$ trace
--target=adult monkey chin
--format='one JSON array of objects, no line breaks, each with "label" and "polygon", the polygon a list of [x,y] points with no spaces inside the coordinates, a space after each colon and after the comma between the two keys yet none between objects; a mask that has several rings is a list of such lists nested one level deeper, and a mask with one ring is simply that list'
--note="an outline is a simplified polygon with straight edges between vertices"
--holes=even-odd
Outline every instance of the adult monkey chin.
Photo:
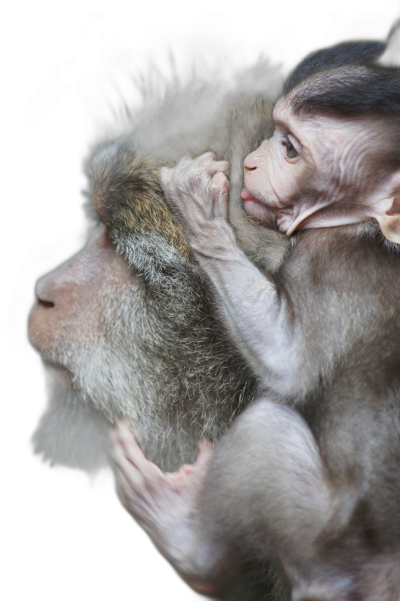
[{"label": "adult monkey chin", "polygon": [[[146,459],[127,428],[121,423],[113,434],[122,501],[181,575],[197,590],[222,597],[247,556],[277,557],[292,588],[292,600],[345,601],[398,601],[400,594],[400,479],[400,336],[399,289],[400,257],[396,243],[400,242],[399,202],[400,188],[400,69],[360,60],[359,46],[325,50],[305,60],[287,81],[283,97],[274,108],[275,135],[246,158],[244,198],[249,214],[290,234],[298,230],[290,252],[275,275],[260,272],[238,247],[226,219],[229,164],[207,153],[194,160],[185,156],[174,169],[163,168],[161,176],[167,198],[181,220],[194,256],[213,284],[222,315],[236,345],[259,378],[262,392],[256,402],[241,414],[214,450],[203,444],[196,463],[173,474],[163,474]],[[388,53],[399,38],[391,37]]]},{"label": "adult monkey chin", "polygon": [[[234,417],[255,398],[257,385],[254,375],[231,343],[216,313],[207,282],[191,255],[180,228],[165,203],[159,180],[159,169],[167,160],[174,164],[185,151],[196,154],[212,147],[218,156],[231,159],[236,188],[237,207],[232,207],[232,218],[242,245],[253,259],[271,271],[276,271],[289,247],[285,237],[249,221],[239,206],[243,158],[271,133],[271,100],[264,95],[267,89],[274,98],[281,86],[281,75],[265,63],[259,63],[235,84],[226,89],[222,83],[197,81],[167,90],[164,98],[156,99],[137,114],[125,136],[98,146],[87,163],[89,182],[88,212],[96,221],[84,250],[36,283],[37,301],[30,317],[29,329],[31,342],[43,357],[50,383],[50,402],[34,436],[36,450],[52,462],[93,471],[108,462],[108,427],[120,417],[129,423],[147,456],[164,470],[176,470],[182,463],[196,460],[198,440],[216,440],[227,431]],[[230,599],[259,599],[267,593],[280,600],[287,598],[288,590],[275,568],[260,558],[246,558],[246,570],[232,584]]]}]

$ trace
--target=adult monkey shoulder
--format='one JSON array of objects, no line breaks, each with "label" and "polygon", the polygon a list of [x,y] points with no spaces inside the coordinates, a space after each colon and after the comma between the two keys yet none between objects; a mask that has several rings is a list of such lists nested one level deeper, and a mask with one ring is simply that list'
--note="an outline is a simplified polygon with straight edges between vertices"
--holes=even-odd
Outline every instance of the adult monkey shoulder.
[{"label": "adult monkey shoulder", "polygon": [[[398,74],[372,65],[383,46],[363,44],[324,52],[305,61],[291,79],[275,110],[275,136],[246,159],[244,199],[250,214],[268,224],[272,213],[281,231],[289,234],[302,227],[291,253],[273,278],[259,271],[237,247],[231,230],[226,223],[227,165],[206,154],[195,160],[183,159],[175,170],[161,172],[168,198],[182,216],[193,253],[215,287],[232,338],[265,387],[271,391],[270,398],[263,397],[239,418],[225,439],[218,444],[210,468],[209,450],[204,450],[184,484],[173,477],[153,473],[126,430],[121,428],[116,438],[118,467],[127,479],[121,491],[129,510],[140,522],[155,502],[171,518],[171,531],[165,531],[165,516],[145,525],[156,544],[181,573],[197,590],[222,592],[247,554],[278,555],[293,588],[293,599],[398,599],[400,585],[397,567],[400,541],[399,525],[391,518],[399,512],[399,485],[395,476],[400,462],[398,405],[400,401],[398,291],[393,285],[400,267],[398,250],[385,243],[372,218],[376,219],[387,238],[398,241],[396,206],[399,167],[383,144],[392,127],[373,90],[359,106],[351,101],[357,91],[371,89],[371,80],[387,84],[383,93],[394,116],[399,110]],[[181,492],[181,506],[168,510],[168,493],[163,507],[163,492],[171,487]],[[136,481],[138,471],[150,487],[155,476],[154,499],[145,499]],[[372,147],[365,143],[365,128],[373,140]],[[359,120],[351,121],[359,108]],[[310,128],[310,116],[318,121]]]}]

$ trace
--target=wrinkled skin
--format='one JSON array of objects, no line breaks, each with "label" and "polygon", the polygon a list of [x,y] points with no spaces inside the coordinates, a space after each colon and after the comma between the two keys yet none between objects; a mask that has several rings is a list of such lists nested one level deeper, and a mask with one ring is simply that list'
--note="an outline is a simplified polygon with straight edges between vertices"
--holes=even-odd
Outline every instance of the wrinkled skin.
[{"label": "wrinkled skin", "polygon": [[[290,110],[290,97],[279,100],[273,111],[275,127],[274,135],[244,160],[245,187],[242,193],[245,211],[256,220],[267,225],[272,225],[270,217],[272,209],[279,230],[289,236],[296,230],[359,223],[375,217],[383,224],[395,201],[399,178],[391,177],[377,185],[371,175],[374,171],[374,160],[378,154],[385,154],[386,137],[378,123],[364,119],[352,121],[324,116],[296,116]],[[349,198],[350,188],[353,203]]]}]

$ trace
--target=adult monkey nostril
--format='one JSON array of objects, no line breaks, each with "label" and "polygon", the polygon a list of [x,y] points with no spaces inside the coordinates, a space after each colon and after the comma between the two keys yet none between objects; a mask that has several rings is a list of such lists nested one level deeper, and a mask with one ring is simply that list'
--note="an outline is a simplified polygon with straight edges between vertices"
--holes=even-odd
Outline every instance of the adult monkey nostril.
[{"label": "adult monkey nostril", "polygon": [[53,308],[55,307],[55,303],[50,301],[43,300],[40,298],[38,298],[38,305],[44,308],[49,308],[47,309]]}]

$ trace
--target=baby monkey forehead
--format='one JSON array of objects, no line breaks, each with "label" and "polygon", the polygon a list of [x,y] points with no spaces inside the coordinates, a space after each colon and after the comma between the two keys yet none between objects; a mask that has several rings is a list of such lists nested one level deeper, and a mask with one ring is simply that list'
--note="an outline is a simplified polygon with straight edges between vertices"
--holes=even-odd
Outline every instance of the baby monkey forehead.
[{"label": "baby monkey forehead", "polygon": [[363,157],[370,156],[379,150],[384,151],[383,143],[385,132],[384,126],[377,120],[370,118],[343,118],[333,115],[325,115],[314,113],[295,114],[292,109],[291,102],[291,96],[278,99],[273,111],[273,119],[276,129],[284,135],[292,136],[297,144],[296,150],[302,154],[303,158],[316,166],[328,156],[332,158],[339,157],[342,164],[349,160],[357,162]]},{"label": "baby monkey forehead", "polygon": [[273,109],[272,117],[275,126],[293,133],[296,128],[297,115],[294,115],[291,106],[290,98],[286,97],[280,97],[277,101]]}]

